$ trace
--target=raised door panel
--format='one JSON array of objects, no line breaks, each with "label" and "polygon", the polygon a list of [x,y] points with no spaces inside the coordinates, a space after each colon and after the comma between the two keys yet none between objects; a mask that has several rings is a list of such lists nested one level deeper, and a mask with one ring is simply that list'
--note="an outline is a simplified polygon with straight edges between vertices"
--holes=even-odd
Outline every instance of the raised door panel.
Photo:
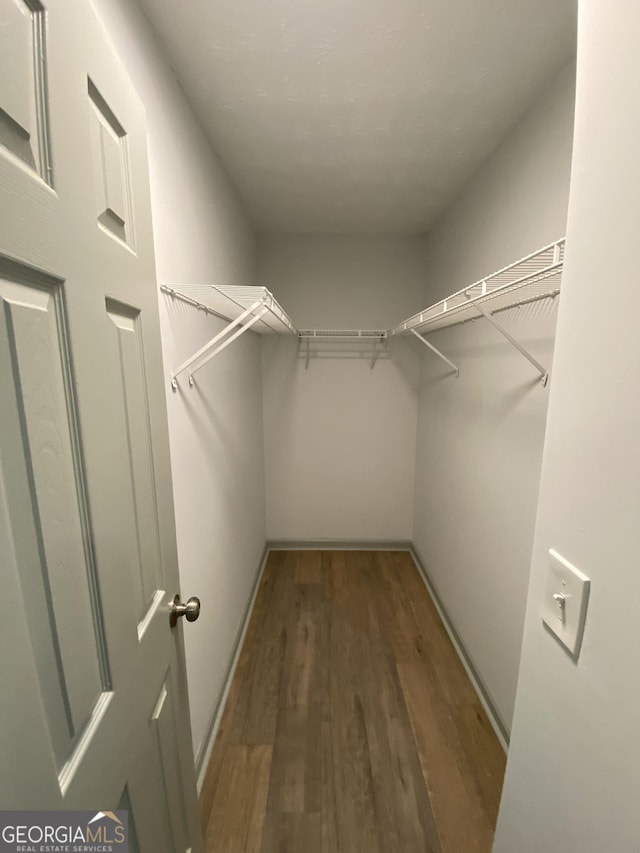
[{"label": "raised door panel", "polygon": [[125,415],[127,436],[129,483],[134,514],[134,542],[131,549],[136,563],[132,576],[137,617],[140,626],[158,594],[164,592],[161,576],[160,544],[150,422],[147,400],[147,384],[142,333],[141,313],[136,309],[111,299],[106,299],[106,312],[112,324],[112,342],[114,361],[118,368],[119,386]]},{"label": "raised door panel", "polygon": [[53,179],[50,149],[50,130],[47,105],[47,74],[46,15],[44,7],[36,0],[0,0],[0,186],[3,192],[0,237],[0,254],[27,261],[34,265],[61,273],[56,261],[59,256],[60,235],[57,198],[52,189]]},{"label": "raised door panel", "polygon": [[49,147],[49,132],[47,116],[45,12],[43,6],[35,0],[0,0],[0,96],[0,145],[8,152],[43,178],[47,183],[51,182]]},{"label": "raised door panel", "polygon": [[91,136],[95,191],[96,218],[100,227],[132,249],[134,248],[133,215],[129,158],[129,139],[126,131],[91,79],[88,79],[88,94],[91,106]]},{"label": "raised door panel", "polygon": [[3,401],[0,440],[13,538],[25,608],[56,764],[61,780],[76,743],[111,686],[105,647],[100,597],[91,542],[90,520],[86,503],[74,386],[69,366],[68,333],[62,298],[63,283],[5,261],[0,264],[0,387]]},{"label": "raised door panel", "polygon": [[[175,694],[172,673],[168,670],[162,682],[160,690],[149,712],[146,724],[140,734],[140,765],[132,769],[128,784],[130,799],[135,814],[140,818],[140,833],[139,838],[142,848],[164,853],[185,853],[188,847],[189,821],[188,792],[175,781],[181,777],[181,763],[178,748],[179,736]],[[152,773],[143,774],[144,766],[152,769]]]}]

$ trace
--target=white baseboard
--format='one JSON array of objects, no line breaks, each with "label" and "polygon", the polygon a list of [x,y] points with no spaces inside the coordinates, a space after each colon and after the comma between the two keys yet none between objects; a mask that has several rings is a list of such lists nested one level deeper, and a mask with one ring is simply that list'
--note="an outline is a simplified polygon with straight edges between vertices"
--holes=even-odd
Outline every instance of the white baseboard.
[{"label": "white baseboard", "polygon": [[269,546],[265,545],[251,593],[238,628],[232,651],[222,687],[217,699],[203,743],[195,762],[197,781],[197,791],[199,796],[203,785],[211,755],[240,655],[255,602],[270,550]]},{"label": "white baseboard", "polygon": [[356,540],[320,539],[318,540],[268,540],[267,547],[271,550],[357,550],[380,551],[411,551],[412,543],[407,540]]}]

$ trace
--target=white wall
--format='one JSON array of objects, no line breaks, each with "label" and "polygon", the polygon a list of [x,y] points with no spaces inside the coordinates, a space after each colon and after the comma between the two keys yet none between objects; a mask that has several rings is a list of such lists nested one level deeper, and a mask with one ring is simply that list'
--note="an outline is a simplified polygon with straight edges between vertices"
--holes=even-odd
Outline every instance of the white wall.
[{"label": "white wall", "polygon": [[[635,0],[581,0],[579,12],[577,110],[563,295],[561,299],[521,665],[512,741],[495,845],[496,853],[551,851],[633,853],[640,845],[640,739],[640,679],[638,674],[640,567],[640,360],[638,353],[640,226],[640,114],[636,108],[640,65],[640,7]],[[590,601],[581,655],[576,664],[542,627],[540,612],[549,548],[554,548],[592,578]]]},{"label": "white wall", "polygon": [[[414,532],[415,547],[508,736],[513,713],[548,396],[532,367],[485,320],[431,334],[431,341],[461,367],[459,380],[446,375],[448,368],[428,352],[423,357],[419,411]],[[575,68],[573,63],[563,70],[472,180],[429,237],[425,275],[427,283],[425,303],[430,304],[565,234],[571,155]],[[499,315],[500,321],[546,365],[552,360],[556,307],[554,302],[541,302]]]},{"label": "white wall", "polygon": [[[201,619],[184,631],[195,756],[200,758],[265,541],[264,473],[260,353],[258,337],[249,333],[198,373],[198,388],[167,396],[182,596],[199,595],[203,606]],[[146,110],[158,283],[255,283],[255,240],[240,203],[161,52],[145,17],[131,0],[93,0]],[[222,327],[221,321],[161,294],[160,307],[165,363],[167,373]]]},{"label": "white wall", "polygon": [[[268,539],[275,540],[407,540],[411,539],[417,411],[418,357],[403,341],[391,342],[389,357],[381,358],[370,371],[368,350],[361,358],[312,358],[308,369],[298,356],[295,339],[265,340],[263,347],[263,376]],[[299,328],[386,328],[422,307],[424,274],[424,239],[415,238],[314,236],[261,237],[258,254],[260,282],[272,290]]]}]

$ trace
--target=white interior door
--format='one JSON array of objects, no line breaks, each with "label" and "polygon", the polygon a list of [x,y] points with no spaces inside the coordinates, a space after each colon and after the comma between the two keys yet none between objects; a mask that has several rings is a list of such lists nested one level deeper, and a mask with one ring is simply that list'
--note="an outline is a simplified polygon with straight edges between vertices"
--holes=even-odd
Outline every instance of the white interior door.
[{"label": "white interior door", "polygon": [[4,616],[0,621],[2,696],[0,703],[0,808],[130,810],[132,849],[158,853],[200,849],[181,626],[170,629],[168,604],[179,589],[157,306],[143,109],[87,0],[0,0],[0,559]]}]

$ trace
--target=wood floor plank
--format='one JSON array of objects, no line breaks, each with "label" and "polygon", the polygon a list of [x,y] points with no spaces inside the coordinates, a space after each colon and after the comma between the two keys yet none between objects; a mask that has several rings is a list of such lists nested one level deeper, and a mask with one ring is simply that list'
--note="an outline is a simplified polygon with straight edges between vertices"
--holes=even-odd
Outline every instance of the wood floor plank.
[{"label": "wood floor plank", "polygon": [[329,638],[329,653],[332,664],[329,675],[330,713],[332,727],[331,758],[336,809],[336,826],[339,851],[383,851],[378,823],[376,796],[368,737],[362,673],[367,654],[367,609],[362,607],[360,589],[362,581],[361,553],[353,551],[346,554],[340,552],[330,555],[327,567],[330,589],[333,597]]},{"label": "wood floor plank", "polygon": [[367,852],[375,853],[384,850],[378,827],[376,798],[362,698],[358,690],[332,678],[332,706],[335,722],[331,746],[331,757],[336,808],[336,829],[339,851]]},{"label": "wood floor plank", "polygon": [[470,775],[482,800],[484,809],[493,827],[497,820],[501,792],[506,766],[506,756],[502,751],[495,748],[495,735],[480,702],[459,705],[454,709],[453,718],[456,724],[461,748],[465,755]]},{"label": "wood floor plank", "polygon": [[228,742],[228,732],[234,714],[240,682],[237,678],[233,680],[221,721],[212,750],[199,799],[199,808],[202,833],[206,835],[220,775]]},{"label": "wood floor plank", "polygon": [[436,680],[432,688],[450,704],[477,702],[477,696],[420,575],[408,552],[395,552],[386,563],[387,571],[393,571],[395,606],[407,625],[407,633],[412,632],[411,654],[403,658],[397,657],[398,662],[420,662]]},{"label": "wood floor plank", "polygon": [[294,583],[293,606],[287,615],[287,646],[284,660],[274,746],[278,760],[273,766],[270,780],[263,850],[287,850],[301,838],[320,828],[319,821],[294,820],[291,816],[307,816],[314,813],[319,819],[319,802],[309,809],[309,800],[318,799],[316,776],[318,772],[310,763],[313,747],[312,738],[319,728],[313,721],[320,718],[320,707],[312,703],[317,672],[316,668],[321,598],[320,585]]},{"label": "wood floor plank", "polygon": [[313,655],[309,663],[309,681],[307,697],[304,791],[304,811],[308,813],[320,813],[322,809],[323,772],[322,757],[325,742],[322,736],[322,729],[325,707],[324,709],[323,684],[328,674],[328,657],[326,653],[326,626],[323,624],[327,613],[323,599],[321,587],[315,589],[313,612]]},{"label": "wood floor plank", "polygon": [[322,779],[320,812],[321,816],[321,853],[339,853],[340,849],[338,838],[337,809],[334,760],[332,745],[333,741],[333,728],[331,722],[323,721],[321,725],[320,741],[321,749],[321,775]]},{"label": "wood floor plank", "polygon": [[228,745],[225,750],[221,768],[218,788],[205,838],[205,849],[211,853],[233,853],[238,850],[247,853],[259,853],[262,845],[264,820],[272,753],[271,747],[257,746]]},{"label": "wood floor plank", "polygon": [[424,774],[444,851],[487,851],[491,848],[493,829],[490,818],[483,806],[470,765],[461,748],[458,733],[448,704],[440,702],[426,689],[418,666],[410,664],[398,664],[398,671],[409,710]]},{"label": "wood floor plank", "polygon": [[287,641],[287,631],[290,627],[287,616],[293,604],[294,588],[295,552],[276,552],[276,558],[268,563],[266,576],[258,597],[255,625],[246,647],[246,664],[239,678],[240,684],[235,710],[228,737],[230,742],[242,744],[273,744],[277,720],[281,678]]},{"label": "wood floor plank", "polygon": [[322,574],[321,566],[322,552],[316,551],[302,551],[296,553],[296,560],[295,575],[294,579],[296,584],[309,584],[320,585]]},{"label": "wood floor plank", "polygon": [[381,630],[372,604],[368,670],[371,708],[377,708],[377,714],[369,713],[370,727],[376,730],[376,745],[374,766],[379,802],[386,803],[387,819],[385,823],[380,820],[381,831],[388,839],[387,848],[419,853],[423,851],[440,852],[440,841],[425,780],[422,771],[411,722],[393,657],[386,646],[386,638]]},{"label": "wood floor plank", "polygon": [[505,758],[412,560],[403,552],[303,551],[270,554],[201,794],[201,812],[208,853],[251,850],[266,853],[468,853],[488,853],[491,847]]},{"label": "wood floor plank", "polygon": [[321,815],[305,813],[288,813],[280,816],[278,822],[271,822],[265,829],[262,849],[263,853],[315,853],[321,851],[322,838]]},{"label": "wood floor plank", "polygon": [[269,795],[269,811],[283,813],[301,813],[305,811],[308,744],[311,730],[311,717],[317,715],[319,710],[310,704],[311,683],[317,651],[316,646],[318,630],[319,607],[321,599],[320,588],[307,585],[295,585],[294,606],[287,616],[287,646],[284,659],[278,708],[278,717],[274,745],[278,760],[272,771]]},{"label": "wood floor plank", "polygon": [[[282,610],[278,606],[278,600],[286,607],[287,595],[283,592],[290,588],[287,578],[295,565],[295,555],[287,552],[272,552],[268,558],[252,612],[209,762],[199,801],[201,826],[205,835],[209,822],[226,747],[229,743],[272,743],[274,737],[281,664],[284,656],[285,636],[277,635],[277,642],[273,644],[273,627],[278,625]],[[271,678],[271,689],[262,690],[262,678],[253,678],[254,672],[262,672]]]}]

